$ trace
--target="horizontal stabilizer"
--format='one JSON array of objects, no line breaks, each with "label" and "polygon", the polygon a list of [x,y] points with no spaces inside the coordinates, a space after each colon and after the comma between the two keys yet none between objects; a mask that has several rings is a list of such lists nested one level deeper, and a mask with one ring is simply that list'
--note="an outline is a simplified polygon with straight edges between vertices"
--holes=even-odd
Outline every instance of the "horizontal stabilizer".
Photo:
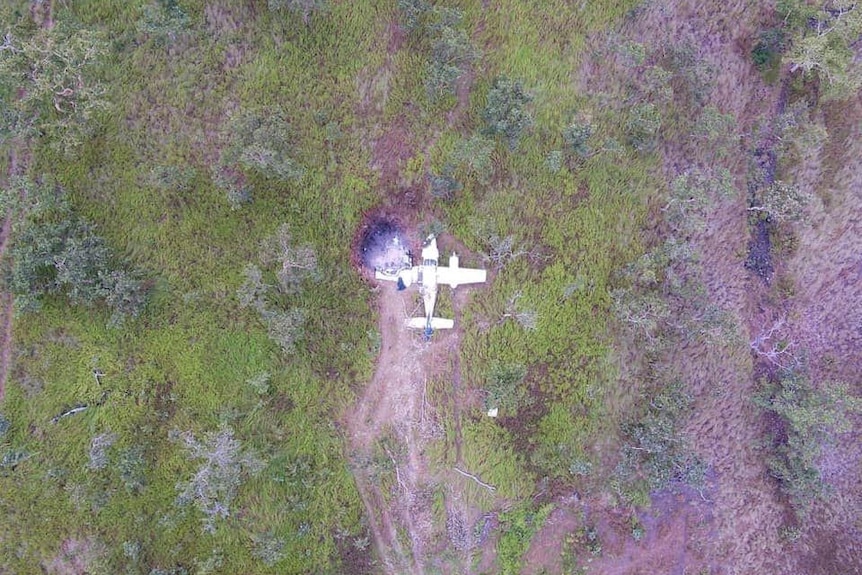
[{"label": "horizontal stabilizer", "polygon": [[[454,326],[454,320],[435,317],[432,317],[430,326],[432,330],[442,329],[452,329]],[[418,317],[414,318],[410,318],[407,322],[407,327],[415,329],[426,329],[428,320],[424,317]]]}]

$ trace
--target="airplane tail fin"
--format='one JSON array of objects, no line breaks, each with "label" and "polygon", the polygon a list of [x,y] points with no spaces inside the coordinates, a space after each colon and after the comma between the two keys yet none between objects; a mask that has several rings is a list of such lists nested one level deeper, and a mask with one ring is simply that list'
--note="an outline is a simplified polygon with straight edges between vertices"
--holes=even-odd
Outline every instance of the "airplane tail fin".
[{"label": "airplane tail fin", "polygon": [[[443,329],[452,329],[454,326],[454,320],[434,317],[431,320],[430,326],[432,330]],[[425,329],[428,325],[427,318],[423,317],[416,317],[414,318],[410,318],[407,322],[408,327],[416,329]]]}]

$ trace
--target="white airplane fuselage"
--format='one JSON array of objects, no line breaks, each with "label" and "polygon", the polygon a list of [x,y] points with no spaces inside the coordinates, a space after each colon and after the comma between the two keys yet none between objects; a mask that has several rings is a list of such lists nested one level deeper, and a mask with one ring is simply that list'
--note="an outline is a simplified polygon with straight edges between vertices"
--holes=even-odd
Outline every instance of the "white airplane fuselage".
[{"label": "white airplane fuselage", "polygon": [[420,292],[423,298],[426,315],[426,330],[431,329],[432,325],[433,312],[435,307],[438,287],[437,272],[439,257],[439,251],[436,242],[436,238],[432,238],[428,244],[422,248],[422,263],[420,273]]},{"label": "white airplane fuselage", "polygon": [[433,313],[436,303],[438,287],[441,282],[455,288],[462,284],[481,283],[486,280],[486,270],[460,268],[458,256],[453,253],[449,259],[449,266],[439,267],[439,251],[435,236],[430,235],[422,247],[420,265],[400,270],[397,274],[388,273],[378,270],[374,273],[377,279],[399,282],[399,289],[403,289],[415,283],[418,285],[425,309],[425,317],[409,318],[406,325],[411,328],[424,329],[428,336],[434,329],[451,329],[454,325],[454,320],[434,317]]}]

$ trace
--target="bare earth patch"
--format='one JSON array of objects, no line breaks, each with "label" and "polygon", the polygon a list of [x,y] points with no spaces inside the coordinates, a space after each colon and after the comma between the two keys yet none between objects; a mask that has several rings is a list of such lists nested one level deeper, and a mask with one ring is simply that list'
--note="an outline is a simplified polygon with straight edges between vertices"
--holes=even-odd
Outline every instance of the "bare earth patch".
[{"label": "bare earth patch", "polygon": [[[379,287],[381,349],[375,374],[346,419],[354,465],[354,476],[366,507],[376,548],[387,573],[422,573],[427,550],[432,539],[433,525],[428,490],[431,482],[423,452],[426,439],[436,425],[426,396],[428,372],[434,345],[423,341],[421,333],[409,330],[405,324],[405,318],[422,314],[414,291],[398,292],[394,285],[388,283]],[[376,443],[389,434],[393,435],[401,450],[387,450],[396,478],[396,486],[392,492],[384,492],[373,474],[381,472],[372,461]],[[441,340],[445,335],[435,334]]]},{"label": "bare earth patch", "polygon": [[86,575],[94,572],[94,565],[105,552],[104,546],[100,543],[91,539],[68,539],[62,542],[60,552],[48,563],[42,566],[46,572],[52,575]]}]

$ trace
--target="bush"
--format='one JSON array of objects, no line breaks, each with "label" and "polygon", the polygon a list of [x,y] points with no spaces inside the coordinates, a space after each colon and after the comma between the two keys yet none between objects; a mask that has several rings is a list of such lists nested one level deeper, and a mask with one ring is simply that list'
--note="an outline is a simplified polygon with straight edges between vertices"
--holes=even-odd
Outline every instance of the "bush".
[{"label": "bush", "polygon": [[293,240],[288,224],[282,224],[273,235],[263,241],[259,257],[261,265],[270,266],[276,263],[279,267],[276,273],[280,290],[285,294],[293,294],[298,292],[302,284],[308,281],[317,281],[321,280],[316,254],[312,246],[307,244],[297,246]]},{"label": "bush", "polygon": [[804,373],[798,370],[786,370],[780,373],[776,382],[765,384],[763,389],[755,398],[755,403],[760,407],[777,418],[778,425],[772,431],[773,454],[767,462],[770,473],[775,477],[797,512],[805,513],[815,498],[824,495],[824,486],[817,464],[823,445],[830,444],[833,434],[851,431],[850,414],[862,413],[862,400],[850,395],[847,385],[831,382],[815,387]]},{"label": "bush", "polygon": [[[31,28],[7,32],[7,44],[0,52],[0,109],[4,110],[5,131],[9,136],[16,137],[48,139],[51,145],[67,153],[75,149],[94,133],[96,116],[110,108],[106,87],[95,80],[95,70],[101,63],[107,52],[108,45],[97,32],[58,25],[51,27],[39,27],[34,33]],[[25,39],[13,37],[16,31],[21,31]]]},{"label": "bush", "polygon": [[466,66],[477,58],[478,54],[469,37],[465,31],[447,26],[442,26],[432,44],[430,61],[426,86],[430,97],[433,101],[446,94],[454,93],[457,81],[463,73]]},{"label": "bush", "polygon": [[218,163],[210,167],[213,183],[224,191],[232,209],[237,209],[252,202],[253,191],[247,180],[253,174],[284,182],[301,179],[305,173],[305,168],[292,158],[294,150],[292,129],[286,115],[281,109],[270,110],[241,110],[233,115],[225,128],[222,136],[226,144]]},{"label": "bush", "polygon": [[452,174],[454,170],[451,165],[447,165],[444,169],[441,175],[433,174],[430,175],[430,191],[433,197],[444,200],[452,200],[458,192],[462,189],[462,185],[454,178]]},{"label": "bush", "polygon": [[190,191],[192,184],[197,173],[195,169],[190,167],[182,168],[170,165],[161,165],[152,167],[147,178],[149,184],[161,191],[166,192],[179,192],[184,193]]},{"label": "bush", "polygon": [[526,373],[524,366],[516,364],[496,364],[491,369],[487,377],[485,409],[498,408],[505,416],[516,417],[518,409],[531,403],[531,398],[527,389],[523,384]]},{"label": "bush", "polygon": [[511,149],[515,149],[524,131],[530,128],[533,124],[533,119],[528,107],[533,98],[527,93],[519,80],[513,80],[503,76],[494,79],[492,86],[487,96],[486,104],[481,116],[485,124],[485,133],[491,136],[504,138]]},{"label": "bush", "polygon": [[654,104],[646,102],[635,105],[630,112],[625,127],[628,144],[638,151],[645,152],[651,151],[655,147],[659,130],[661,127],[661,119],[657,108]]},{"label": "bush", "polygon": [[566,144],[568,151],[583,159],[588,157],[590,153],[588,142],[594,132],[594,128],[588,121],[582,120],[577,120],[563,130],[563,138]]},{"label": "bush", "polygon": [[286,542],[283,538],[277,537],[271,530],[261,534],[252,535],[253,551],[253,555],[260,560],[267,566],[273,566],[285,558],[284,549]]},{"label": "bush", "polygon": [[219,432],[207,433],[202,443],[190,432],[172,434],[171,438],[182,443],[191,459],[201,461],[201,465],[190,480],[176,484],[180,493],[177,500],[180,505],[193,504],[204,514],[204,532],[215,532],[215,521],[230,516],[230,507],[244,478],[261,470],[262,464],[254,455],[242,448],[241,444],[234,436],[231,428],[223,428]]},{"label": "bush", "polygon": [[398,7],[401,17],[402,26],[409,32],[421,29],[425,20],[431,8],[430,4],[425,0],[398,0]]},{"label": "bush", "polygon": [[158,0],[158,2],[144,5],[141,16],[137,24],[137,28],[140,33],[145,34],[158,44],[162,45],[171,44],[183,33],[189,28],[189,18],[185,11],[178,5],[176,0]]},{"label": "bush", "polygon": [[784,31],[780,28],[771,28],[760,32],[758,40],[751,52],[752,61],[761,73],[765,73],[777,67],[780,63],[781,55],[785,48],[785,40]]},{"label": "bush", "polygon": [[780,181],[776,181],[757,191],[748,210],[761,214],[773,222],[789,222],[803,220],[805,209],[812,199],[810,194],[801,190],[798,186]]},{"label": "bush", "polygon": [[651,399],[646,413],[637,421],[624,424],[622,428],[625,438],[621,459],[615,471],[616,478],[621,482],[621,487],[627,494],[636,493],[641,489],[652,491],[666,488],[673,483],[680,483],[696,487],[702,486],[707,466],[697,457],[684,449],[684,443],[679,435],[679,426],[690,408],[691,398],[683,392],[681,383],[674,382],[662,389]]},{"label": "bush", "polygon": [[521,573],[521,559],[526,552],[533,537],[543,525],[553,509],[553,505],[547,504],[534,511],[526,505],[500,514],[501,536],[497,544],[497,558],[501,575]]},{"label": "bush", "polygon": [[295,246],[287,225],[281,225],[275,233],[262,242],[259,259],[262,264],[267,265],[277,264],[276,276],[278,291],[274,290],[275,285],[264,280],[264,272],[255,264],[248,264],[244,270],[245,280],[237,291],[237,296],[241,307],[254,307],[266,325],[270,338],[281,347],[285,353],[293,353],[296,343],[303,338],[306,315],[302,309],[285,309],[287,298],[298,294],[305,283],[309,281],[317,281],[321,279],[315,252],[310,245]]},{"label": "bush", "polygon": [[[21,207],[22,214],[13,234],[11,254],[12,265],[6,282],[16,297],[16,306],[25,311],[38,310],[44,295],[65,295],[72,304],[92,305],[103,300],[113,311],[111,325],[117,325],[126,317],[136,317],[146,303],[145,289],[134,273],[114,266],[115,257],[102,238],[96,234],[93,226],[72,212],[64,190],[35,185],[30,182],[17,182],[26,189],[27,205]],[[15,195],[20,192],[14,188],[3,193]]]}]

